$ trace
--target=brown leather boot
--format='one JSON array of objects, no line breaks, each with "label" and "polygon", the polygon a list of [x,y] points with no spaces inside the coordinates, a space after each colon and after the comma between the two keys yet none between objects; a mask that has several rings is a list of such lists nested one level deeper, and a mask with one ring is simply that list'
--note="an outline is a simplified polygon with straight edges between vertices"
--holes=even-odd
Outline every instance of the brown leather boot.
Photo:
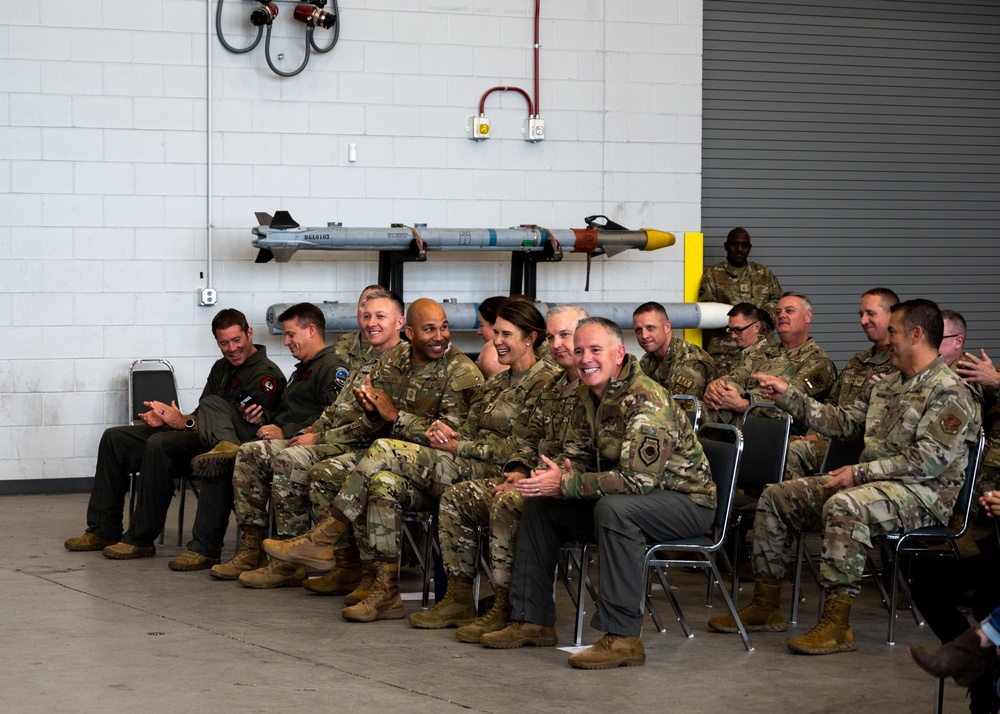
[{"label": "brown leather boot", "polygon": [[303,582],[303,587],[307,590],[325,595],[345,595],[357,588],[362,579],[362,567],[357,546],[350,546],[335,552],[336,565],[333,569],[321,577],[309,579]]},{"label": "brown leather boot", "polygon": [[306,568],[300,565],[274,560],[263,567],[241,573],[237,579],[240,584],[246,587],[257,589],[267,589],[283,587],[299,587],[307,576]]},{"label": "brown leather boot", "polygon": [[986,670],[997,648],[991,642],[983,647],[977,629],[971,628],[953,640],[938,647],[911,646],[909,650],[914,660],[923,670],[936,677],[943,678],[951,675],[960,686],[968,686]]},{"label": "brown leather boot", "polygon": [[196,456],[191,460],[191,466],[194,473],[203,478],[210,478],[224,476],[231,476],[238,451],[239,445],[228,441],[222,440],[215,445],[210,451]]},{"label": "brown leather boot", "polygon": [[485,633],[479,642],[489,648],[509,649],[522,647],[528,645],[539,647],[553,646],[557,644],[558,640],[555,628],[550,626],[544,626],[522,621],[512,621],[503,629],[490,633]]},{"label": "brown leather boot", "polygon": [[818,655],[856,650],[852,630],[848,623],[853,597],[842,588],[835,588],[827,592],[823,611],[817,624],[806,633],[787,642],[788,648],[793,652]]},{"label": "brown leather boot", "polygon": [[640,637],[629,637],[607,633],[597,643],[588,649],[574,654],[569,658],[568,663],[574,667],[584,669],[609,669],[621,666],[639,666],[645,663],[644,647]]},{"label": "brown leather boot", "polygon": [[210,570],[210,576],[217,579],[226,580],[237,580],[241,573],[264,567],[267,563],[267,559],[260,546],[264,531],[262,527],[246,526],[242,529],[240,546],[236,555],[229,561],[223,564],[215,565]]},{"label": "brown leather boot", "polygon": [[[774,578],[757,577],[753,597],[748,605],[738,610],[738,614],[747,632],[772,631],[785,631],[787,627],[780,610],[781,581]],[[712,630],[727,633],[738,633],[738,627],[730,614],[710,618],[707,623]]]},{"label": "brown leather boot", "polygon": [[497,586],[495,591],[493,607],[485,614],[470,624],[460,627],[456,632],[456,638],[461,641],[471,643],[480,643],[482,636],[487,633],[496,632],[505,628],[510,623],[511,607],[508,596],[509,588]]},{"label": "brown leather boot", "polygon": [[458,627],[471,623],[477,617],[477,608],[472,596],[473,579],[461,575],[455,576],[448,575],[447,589],[443,598],[427,611],[418,611],[411,614],[408,622],[415,627],[427,629],[441,629],[451,627]]},{"label": "brown leather boot", "polygon": [[370,593],[374,584],[375,576],[375,562],[372,560],[361,560],[361,566],[362,574],[360,583],[352,592],[345,596],[345,605],[354,605],[366,599]]},{"label": "brown leather boot", "polygon": [[394,562],[375,561],[375,577],[372,589],[367,598],[357,604],[344,608],[341,615],[345,620],[355,622],[370,622],[383,619],[401,619],[406,616],[398,585],[398,565]]},{"label": "brown leather boot", "polygon": [[264,551],[273,558],[302,565],[325,572],[331,570],[335,566],[334,545],[347,528],[349,524],[332,516],[327,516],[304,535],[286,540],[265,539],[262,544]]}]

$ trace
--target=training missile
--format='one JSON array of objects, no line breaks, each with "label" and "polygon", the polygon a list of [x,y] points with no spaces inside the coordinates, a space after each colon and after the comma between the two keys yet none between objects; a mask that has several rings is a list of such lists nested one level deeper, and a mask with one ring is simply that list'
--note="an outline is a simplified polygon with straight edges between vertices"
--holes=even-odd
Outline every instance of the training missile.
[{"label": "training missile", "polygon": [[[333,222],[324,227],[302,227],[285,211],[278,211],[273,215],[261,212],[255,214],[260,225],[253,228],[253,245],[259,252],[255,262],[262,263],[275,259],[279,262],[287,262],[297,250],[392,251],[412,251],[418,260],[425,260],[427,251],[469,251],[548,252],[547,260],[560,260],[564,251],[611,256],[629,249],[648,251],[673,245],[676,239],[672,233],[650,229],[628,230],[602,216],[591,216],[586,219],[588,227],[580,229],[549,229],[533,225],[502,229],[484,228],[458,229],[396,224],[386,228],[345,227]],[[606,219],[603,224],[596,219]]]},{"label": "training missile", "polygon": [[[664,303],[673,329],[712,329],[724,327],[728,324],[728,312],[732,306],[721,303],[702,302],[698,303]],[[326,331],[332,333],[350,332],[357,329],[357,309],[354,303],[323,302],[315,304],[323,311],[326,323]],[[573,304],[586,310],[590,316],[607,318],[626,330],[632,330],[632,314],[638,303],[606,303],[574,302]],[[478,303],[463,303],[444,301],[441,306],[445,309],[451,331],[456,333],[475,332],[478,328]],[[282,326],[276,318],[293,304],[273,304],[266,311],[266,323],[271,335],[282,335]],[[536,306],[543,315],[557,303],[535,302]]]}]

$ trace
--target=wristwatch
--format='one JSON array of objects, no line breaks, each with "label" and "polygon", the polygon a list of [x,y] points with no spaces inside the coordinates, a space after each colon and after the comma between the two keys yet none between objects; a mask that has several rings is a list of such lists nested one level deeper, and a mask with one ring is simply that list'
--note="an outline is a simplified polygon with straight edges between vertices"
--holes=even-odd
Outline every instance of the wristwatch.
[{"label": "wristwatch", "polygon": [[193,416],[186,420],[184,425],[186,430],[190,431],[195,429],[197,425],[197,419]]}]

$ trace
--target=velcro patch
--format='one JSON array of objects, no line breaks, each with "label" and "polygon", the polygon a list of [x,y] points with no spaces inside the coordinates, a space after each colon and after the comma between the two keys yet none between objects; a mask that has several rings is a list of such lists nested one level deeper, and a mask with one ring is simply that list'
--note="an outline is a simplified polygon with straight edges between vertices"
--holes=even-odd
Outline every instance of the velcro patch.
[{"label": "velcro patch", "polygon": [[640,459],[645,466],[649,467],[656,463],[660,457],[660,444],[659,440],[651,436],[646,436],[639,448],[638,453]]},{"label": "velcro patch", "polygon": [[953,413],[950,413],[942,419],[940,423],[943,430],[947,433],[953,435],[957,434],[963,423],[961,419]]},{"label": "velcro patch", "polygon": [[689,378],[683,376],[679,376],[675,378],[675,386],[679,387],[684,390],[686,390],[693,386],[693,380]]},{"label": "velcro patch", "polygon": [[275,378],[271,376],[266,376],[261,380],[260,387],[265,394],[272,394],[276,392],[277,388],[277,382]]},{"label": "velcro patch", "polygon": [[346,384],[349,374],[348,370],[343,367],[338,367],[335,373],[335,381],[338,386],[342,387]]}]

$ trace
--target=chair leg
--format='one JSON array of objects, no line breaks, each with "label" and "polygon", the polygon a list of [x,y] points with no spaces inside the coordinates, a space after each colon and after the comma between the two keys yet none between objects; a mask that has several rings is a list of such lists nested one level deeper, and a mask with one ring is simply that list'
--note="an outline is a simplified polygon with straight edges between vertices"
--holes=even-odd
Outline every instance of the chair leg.
[{"label": "chair leg", "polygon": [[936,691],[935,714],[943,714],[943,704],[945,680],[944,678],[938,678],[936,686]]},{"label": "chair leg", "polygon": [[709,559],[709,566],[712,570],[712,574],[718,581],[720,585],[720,590],[726,602],[727,607],[737,626],[740,635],[747,652],[753,652],[754,648],[743,624],[737,613],[734,600],[729,595],[725,587],[722,586],[721,577],[714,560]]},{"label": "chair leg", "polygon": [[585,589],[588,584],[588,568],[590,556],[589,544],[585,543],[581,549],[579,571],[579,577],[577,595],[577,608],[575,621],[574,638],[574,645],[579,646],[582,644],[582,640],[583,620],[585,612]]},{"label": "chair leg", "polygon": [[805,534],[799,534],[796,552],[795,568],[795,572],[793,584],[792,605],[790,620],[790,624],[797,624],[799,604],[801,593],[801,579],[804,562],[805,542]]}]

